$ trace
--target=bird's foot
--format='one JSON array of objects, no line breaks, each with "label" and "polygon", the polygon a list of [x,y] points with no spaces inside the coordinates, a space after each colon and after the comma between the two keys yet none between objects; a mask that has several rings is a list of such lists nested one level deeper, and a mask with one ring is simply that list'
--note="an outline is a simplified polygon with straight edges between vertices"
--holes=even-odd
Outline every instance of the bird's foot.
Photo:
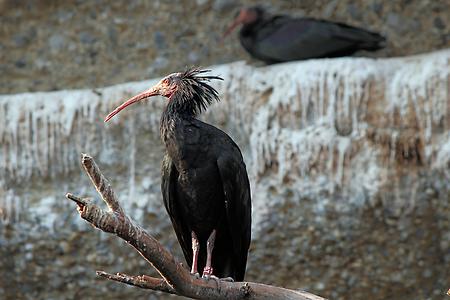
[{"label": "bird's foot", "polygon": [[213,276],[217,278],[217,277],[213,275],[213,268],[211,267],[205,267],[203,271],[202,277],[205,278],[209,278]]},{"label": "bird's foot", "polygon": [[228,282],[234,282],[234,279],[231,277],[226,277],[224,278],[220,278],[220,280]]},{"label": "bird's foot", "polygon": [[203,275],[202,278],[206,280],[215,280],[217,282],[221,280],[217,277],[218,276],[213,275]]},{"label": "bird's foot", "polygon": [[191,275],[195,277],[197,279],[201,278],[200,277],[200,274],[197,272],[193,272],[195,273],[191,272]]}]

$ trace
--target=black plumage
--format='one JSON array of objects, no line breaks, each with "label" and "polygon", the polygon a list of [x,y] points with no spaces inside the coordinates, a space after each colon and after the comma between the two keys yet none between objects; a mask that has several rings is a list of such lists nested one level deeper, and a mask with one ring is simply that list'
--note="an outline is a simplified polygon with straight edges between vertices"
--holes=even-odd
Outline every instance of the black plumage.
[{"label": "black plumage", "polygon": [[[251,203],[249,182],[243,158],[239,148],[227,134],[213,126],[198,120],[197,115],[207,108],[213,101],[219,101],[217,91],[208,84],[209,80],[222,78],[204,75],[205,70],[191,69],[184,72],[171,74],[163,79],[154,87],[130,99],[110,113],[104,121],[107,121],[125,107],[142,99],[156,95],[168,97],[168,102],[162,114],[160,125],[160,132],[166,151],[162,166],[162,191],[164,203],[187,262],[193,274],[202,269],[204,276],[214,275],[220,277],[230,277],[237,281],[242,281],[244,277],[251,232]],[[194,264],[197,256],[198,262]]]},{"label": "black plumage", "polygon": [[377,33],[345,24],[310,18],[296,18],[285,15],[271,15],[262,8],[258,7],[243,8],[238,16],[224,35],[228,35],[235,27],[242,24],[239,36],[242,46],[255,58],[268,63],[273,63],[318,58],[348,56],[360,50],[374,51],[383,48],[385,43],[385,38]]}]

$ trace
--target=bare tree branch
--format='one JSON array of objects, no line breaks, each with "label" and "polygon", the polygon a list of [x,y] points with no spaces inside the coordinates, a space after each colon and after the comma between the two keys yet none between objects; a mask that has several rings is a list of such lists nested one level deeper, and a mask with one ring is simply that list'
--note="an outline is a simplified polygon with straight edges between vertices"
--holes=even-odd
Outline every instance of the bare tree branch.
[{"label": "bare tree branch", "polygon": [[196,278],[180,263],[153,237],[138,225],[132,222],[122,209],[108,181],[102,174],[94,161],[90,156],[82,154],[82,164],[93,184],[110,210],[106,211],[87,200],[73,195],[69,193],[65,196],[76,203],[81,217],[102,231],[115,234],[129,243],[159,272],[163,279],[158,279],[144,275],[140,276],[132,276],[119,273],[115,275],[100,271],[96,272],[100,276],[112,280],[121,282],[142,288],[166,292],[196,299],[258,299],[267,300],[271,299],[314,300],[323,300],[324,298],[302,291],[296,291],[258,283],[246,282],[229,282],[220,280]]},{"label": "bare tree branch", "polygon": [[96,274],[101,277],[131,285],[145,289],[150,289],[158,291],[166,292],[167,293],[176,294],[175,290],[171,287],[162,279],[152,277],[145,275],[137,276],[133,276],[121,273],[113,274],[108,273],[103,271],[97,271]]},{"label": "bare tree branch", "polygon": [[82,165],[92,182],[98,192],[111,210],[118,213],[118,214],[123,215],[124,213],[117,199],[117,198],[108,181],[103,175],[100,171],[94,160],[89,156],[85,154],[82,154]]}]

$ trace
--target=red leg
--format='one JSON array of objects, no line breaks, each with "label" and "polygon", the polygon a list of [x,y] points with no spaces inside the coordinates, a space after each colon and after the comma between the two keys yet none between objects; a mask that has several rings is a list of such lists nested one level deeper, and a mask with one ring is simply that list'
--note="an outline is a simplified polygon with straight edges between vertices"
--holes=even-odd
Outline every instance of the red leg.
[{"label": "red leg", "polygon": [[199,242],[195,233],[192,230],[191,234],[192,240],[192,245],[193,255],[191,273],[194,274],[198,274],[197,266],[198,262],[199,244]]},{"label": "red leg", "polygon": [[216,234],[216,230],[213,230],[207,241],[207,258],[205,267],[203,271],[203,275],[202,276],[204,277],[213,275],[212,260],[212,254],[214,247],[215,238]]}]

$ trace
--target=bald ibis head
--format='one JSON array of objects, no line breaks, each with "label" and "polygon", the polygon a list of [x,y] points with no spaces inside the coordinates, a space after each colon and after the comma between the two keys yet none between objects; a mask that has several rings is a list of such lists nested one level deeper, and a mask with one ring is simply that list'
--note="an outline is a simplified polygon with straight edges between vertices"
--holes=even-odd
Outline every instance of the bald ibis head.
[{"label": "bald ibis head", "polygon": [[104,122],[108,122],[113,117],[126,107],[139,101],[148,98],[159,95],[168,98],[179,111],[195,116],[207,108],[207,106],[213,102],[213,100],[219,101],[217,91],[206,83],[213,79],[224,80],[220,77],[216,76],[207,76],[203,74],[211,70],[202,70],[197,68],[193,68],[185,71],[186,72],[173,73],[163,78],[154,86],[142,92],[127,100],[115,109],[105,118]]},{"label": "bald ibis head", "polygon": [[260,19],[261,19],[265,12],[263,8],[259,6],[252,6],[254,7],[250,7],[242,8],[237,16],[225,32],[223,36],[224,37],[228,36],[234,29],[240,25],[250,25],[256,22]]}]

